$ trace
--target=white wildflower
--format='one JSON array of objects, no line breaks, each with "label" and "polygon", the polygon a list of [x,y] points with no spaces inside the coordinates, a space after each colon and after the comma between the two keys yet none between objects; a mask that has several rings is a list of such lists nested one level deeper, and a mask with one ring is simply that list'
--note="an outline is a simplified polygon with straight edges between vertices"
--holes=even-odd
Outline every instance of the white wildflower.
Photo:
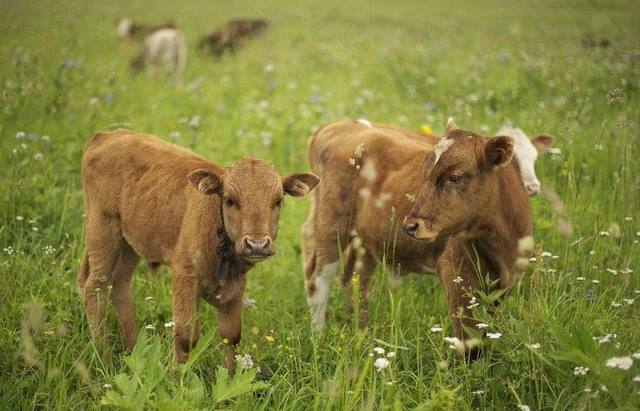
[{"label": "white wildflower", "polygon": [[609,359],[608,359],[606,363],[606,366],[612,368],[618,368],[624,370],[628,370],[633,364],[633,359],[630,357],[613,357]]},{"label": "white wildflower", "polygon": [[484,323],[480,323],[476,324],[476,326],[478,329],[483,329],[488,327],[488,324]]},{"label": "white wildflower", "polygon": [[452,282],[457,283],[461,283],[463,282],[463,278],[459,276],[455,277],[452,281]]},{"label": "white wildflower", "polygon": [[108,389],[112,388],[112,385],[107,383],[108,384],[103,384],[103,388]]},{"label": "white wildflower", "polygon": [[18,215],[17,217],[16,215],[16,220],[19,221],[23,221],[24,219],[24,217],[20,215]]},{"label": "white wildflower", "polygon": [[175,322],[171,321],[169,322],[164,323],[164,327],[167,328],[171,328],[175,326]]},{"label": "white wildflower", "polygon": [[475,390],[477,391],[472,391],[471,394],[476,395],[480,395],[484,394],[484,390]]},{"label": "white wildflower", "polygon": [[615,301],[611,303],[611,306],[615,308],[617,308],[621,306],[621,303],[615,302]]},{"label": "white wildflower", "polygon": [[145,326],[146,329],[151,330],[155,330],[156,326],[155,328],[155,325],[151,324],[149,324]]},{"label": "white wildflower", "polygon": [[592,282],[594,284],[599,284],[600,282],[599,280],[595,279],[593,279]]},{"label": "white wildflower", "polygon": [[536,257],[533,257],[529,258],[530,263],[531,262],[533,262],[537,261]]},{"label": "white wildflower", "polygon": [[626,298],[622,300],[624,301],[623,302],[628,305],[633,305],[635,301],[634,299]]},{"label": "white wildflower", "polygon": [[640,360],[640,351],[633,353],[632,356],[634,358]]},{"label": "white wildflower", "polygon": [[21,140],[25,138],[26,134],[25,132],[21,131],[20,131],[16,133],[15,138],[19,140]]},{"label": "white wildflower", "polygon": [[598,344],[602,344],[610,342],[611,340],[616,338],[616,334],[607,334],[601,337],[593,337],[594,340],[598,342]]},{"label": "white wildflower", "polygon": [[542,257],[551,257],[552,255],[553,254],[547,251],[543,251],[541,254]]},{"label": "white wildflower", "polygon": [[632,379],[633,382],[640,383],[640,375],[638,375],[636,376]]},{"label": "white wildflower", "polygon": [[576,281],[580,281],[582,282],[586,280],[586,278],[581,276],[582,277],[578,277],[577,276]]},{"label": "white wildflower", "polygon": [[608,236],[611,234],[607,231],[600,231],[599,234],[601,236]]},{"label": "white wildflower", "polygon": [[460,352],[464,352],[465,346],[464,348],[464,343],[459,339],[456,337],[445,337],[444,340],[447,344],[449,344],[448,348],[456,350]]},{"label": "white wildflower", "polygon": [[388,368],[390,364],[390,361],[386,358],[382,357],[375,359],[374,366],[378,372],[382,371],[384,369]]},{"label": "white wildflower", "polygon": [[518,406],[521,411],[530,411],[530,407],[527,405],[520,405]]},{"label": "white wildflower", "polygon": [[431,327],[430,331],[434,333],[437,333],[442,331],[444,329],[440,326],[438,325],[434,325],[436,326]]},{"label": "white wildflower", "polygon": [[607,268],[606,271],[613,275],[618,275],[618,271],[614,269]]},{"label": "white wildflower", "polygon": [[531,344],[527,344],[527,347],[531,349],[538,349],[542,346],[541,345],[540,343],[535,343]]},{"label": "white wildflower", "polygon": [[250,369],[254,367],[254,363],[250,355],[251,354],[245,353],[247,354],[237,354],[235,355],[235,359],[240,369],[245,370]]},{"label": "white wildflower", "polygon": [[254,307],[256,304],[256,300],[252,298],[246,297],[244,297],[243,302],[243,307],[247,308],[248,307]]},{"label": "white wildflower", "polygon": [[146,301],[150,301],[154,299],[154,297],[152,296],[148,296],[143,299]]},{"label": "white wildflower", "polygon": [[396,355],[396,353],[392,351],[391,351],[387,353],[387,357],[390,358],[394,358]]},{"label": "white wildflower", "polygon": [[579,366],[575,367],[573,372],[575,376],[576,375],[585,375],[591,370],[587,367],[586,367]]},{"label": "white wildflower", "polygon": [[380,355],[384,355],[385,353],[386,352],[384,348],[380,347],[374,347],[373,350],[376,354]]},{"label": "white wildflower", "polygon": [[487,337],[491,339],[498,339],[503,335],[500,333],[486,333]]}]

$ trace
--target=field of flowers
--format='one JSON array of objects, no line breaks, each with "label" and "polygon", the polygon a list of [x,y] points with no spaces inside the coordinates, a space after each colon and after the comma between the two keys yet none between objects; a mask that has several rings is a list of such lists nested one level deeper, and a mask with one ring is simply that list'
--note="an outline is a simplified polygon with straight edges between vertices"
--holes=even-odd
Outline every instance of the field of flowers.
[{"label": "field of flowers", "polygon": [[[638,409],[640,402],[640,30],[638,2],[627,0],[426,2],[417,0],[290,2],[286,1],[182,2],[7,0],[1,4],[0,24],[0,409],[94,409],[108,404],[131,409],[531,409]],[[536,254],[522,279],[493,317],[482,304],[474,311],[486,326],[483,357],[474,362],[463,361],[453,340],[441,286],[435,276],[407,276],[400,286],[391,285],[382,267],[371,285],[369,326],[361,331],[344,309],[346,299],[336,283],[330,300],[331,315],[323,334],[312,332],[303,286],[299,231],[308,209],[308,200],[288,201],[280,221],[278,254],[250,271],[238,373],[230,380],[224,368],[215,310],[203,303],[199,307],[204,334],[187,365],[172,362],[170,272],[166,267],[154,276],[141,264],[133,282],[141,337],[133,353],[123,352],[119,340],[106,355],[98,355],[91,341],[74,279],[84,251],[80,160],[84,143],[96,131],[124,127],[160,136],[225,165],[247,154],[271,160],[282,173],[307,169],[306,139],[318,126],[337,119],[362,117],[418,129],[424,124],[441,134],[450,115],[462,128],[488,133],[512,122],[531,135],[543,132],[555,135],[554,150],[538,158],[537,171],[545,192],[531,199],[534,214]],[[130,72],[128,65],[139,45],[116,37],[117,19],[126,16],[141,22],[174,19],[188,40],[188,62],[181,84]],[[269,19],[270,30],[234,55],[216,59],[197,53],[197,39],[233,17],[257,17]],[[108,327],[115,336],[117,325],[111,311]]]}]

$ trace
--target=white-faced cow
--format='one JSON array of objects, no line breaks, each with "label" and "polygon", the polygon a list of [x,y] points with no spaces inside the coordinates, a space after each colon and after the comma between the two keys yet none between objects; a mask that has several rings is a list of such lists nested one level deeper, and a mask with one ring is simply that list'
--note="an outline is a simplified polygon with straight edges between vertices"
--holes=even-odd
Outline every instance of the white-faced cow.
[{"label": "white-faced cow", "polygon": [[[451,119],[444,137],[434,146],[418,139],[408,137],[396,127],[379,127],[356,121],[343,121],[325,125],[310,138],[308,152],[312,171],[323,180],[313,194],[312,208],[302,229],[306,291],[314,326],[319,329],[324,326],[330,288],[338,271],[340,251],[346,253],[342,284],[348,288],[353,273],[359,275],[362,323],[366,322],[366,294],[370,276],[379,262],[385,261],[389,270],[397,275],[436,270],[445,288],[452,325],[457,338],[464,338],[463,325],[473,326],[474,291],[483,287],[482,280],[488,275],[498,287],[508,289],[513,286],[532,252],[532,220],[529,199],[520,175],[517,162],[513,157],[514,143],[513,138],[502,136],[490,138],[459,129]],[[358,241],[352,241],[355,232]]]}]

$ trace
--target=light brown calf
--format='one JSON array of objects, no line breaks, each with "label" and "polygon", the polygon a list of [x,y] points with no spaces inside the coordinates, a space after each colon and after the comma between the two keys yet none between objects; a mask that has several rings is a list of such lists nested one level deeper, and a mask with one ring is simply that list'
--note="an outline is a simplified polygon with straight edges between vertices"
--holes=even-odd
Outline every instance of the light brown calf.
[{"label": "light brown calf", "polygon": [[515,283],[532,246],[532,221],[529,201],[519,174],[517,162],[512,158],[513,140],[506,137],[487,138],[458,128],[451,122],[443,139],[435,146],[406,135],[399,128],[366,124],[352,121],[342,121],[324,126],[309,141],[309,158],[312,171],[320,176],[322,182],[313,194],[312,208],[302,230],[306,287],[313,323],[318,329],[324,326],[329,291],[338,270],[339,252],[344,250],[346,254],[342,284],[347,287],[354,272],[359,275],[363,314],[362,322],[366,322],[366,297],[369,278],[378,263],[384,261],[393,275],[436,270],[445,288],[454,332],[457,337],[464,338],[463,325],[473,325],[474,291],[481,287],[479,275],[499,279],[499,287],[508,289]]},{"label": "light brown calf", "polygon": [[246,158],[225,169],[214,164],[185,149],[152,136],[121,130],[113,132],[96,134],[86,146],[82,164],[86,219],[86,253],[77,280],[84,296],[85,310],[92,333],[99,343],[104,338],[106,301],[110,295],[123,335],[125,348],[134,347],[138,334],[130,285],[133,272],[141,257],[154,262],[169,264],[172,269],[172,294],[175,359],[183,363],[199,337],[199,323],[197,317],[197,301],[200,296],[218,309],[218,324],[220,336],[226,341],[224,361],[231,372],[235,364],[234,354],[241,335],[241,309],[247,272],[253,265],[274,253],[278,222],[284,193],[302,197],[319,183],[318,177],[309,173],[299,173],[281,178],[273,166],[262,160]]}]

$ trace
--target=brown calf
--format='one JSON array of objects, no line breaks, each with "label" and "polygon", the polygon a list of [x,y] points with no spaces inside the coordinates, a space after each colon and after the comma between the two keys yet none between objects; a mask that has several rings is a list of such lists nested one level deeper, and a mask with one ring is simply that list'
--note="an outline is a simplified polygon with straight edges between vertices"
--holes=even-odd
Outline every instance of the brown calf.
[{"label": "brown calf", "polygon": [[106,303],[109,293],[122,331],[125,347],[133,348],[138,334],[130,285],[133,272],[141,256],[150,261],[171,265],[172,271],[172,293],[175,359],[183,363],[199,337],[197,302],[199,296],[217,308],[219,333],[225,342],[225,360],[227,368],[232,371],[235,363],[234,354],[241,335],[240,315],[247,272],[253,265],[274,253],[274,243],[284,194],[303,196],[318,184],[319,178],[309,173],[299,173],[281,178],[273,166],[262,160],[246,158],[225,169],[187,150],[153,136],[121,130],[107,133],[97,133],[87,145],[83,158],[82,169],[86,216],[86,254],[77,280],[84,296],[85,310],[92,333],[99,343],[104,336]]},{"label": "brown calf", "polygon": [[219,57],[226,52],[234,53],[241,46],[243,42],[250,38],[260,36],[268,27],[268,22],[260,19],[240,19],[229,21],[225,26],[202,38],[199,44],[200,51],[209,52]]},{"label": "brown calf", "polygon": [[322,182],[313,194],[312,208],[302,230],[306,287],[313,323],[319,329],[324,325],[330,287],[338,270],[339,254],[342,248],[346,254],[342,283],[347,288],[353,274],[359,274],[363,316],[361,322],[366,322],[366,297],[369,278],[378,263],[384,261],[393,275],[436,270],[445,288],[454,332],[457,337],[464,338],[463,325],[473,325],[474,290],[481,288],[480,279],[489,274],[503,288],[511,288],[531,249],[532,221],[529,201],[519,174],[517,162],[512,158],[513,141],[506,137],[486,138],[471,132],[459,130],[452,121],[444,137],[435,147],[403,133],[402,129],[384,126],[378,127],[348,120],[323,126],[309,141],[309,158],[312,170],[321,177]]}]

